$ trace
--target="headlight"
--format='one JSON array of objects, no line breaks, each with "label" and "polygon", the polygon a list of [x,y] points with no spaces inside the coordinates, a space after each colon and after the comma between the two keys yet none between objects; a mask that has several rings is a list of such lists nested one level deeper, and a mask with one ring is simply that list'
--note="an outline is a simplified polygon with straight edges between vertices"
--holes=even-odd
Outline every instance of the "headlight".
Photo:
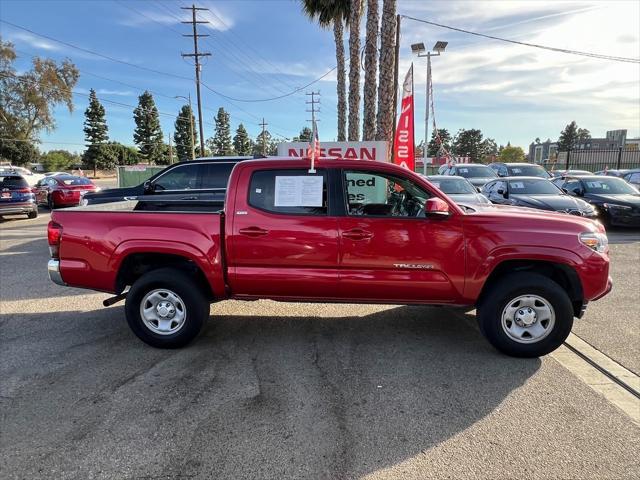
[{"label": "headlight", "polygon": [[584,232],[579,235],[580,242],[584,245],[599,253],[606,253],[608,249],[608,239],[605,233],[597,232]]},{"label": "headlight", "polygon": [[612,212],[627,212],[632,210],[632,207],[628,206],[613,204],[607,203],[603,203],[602,207],[609,210]]}]

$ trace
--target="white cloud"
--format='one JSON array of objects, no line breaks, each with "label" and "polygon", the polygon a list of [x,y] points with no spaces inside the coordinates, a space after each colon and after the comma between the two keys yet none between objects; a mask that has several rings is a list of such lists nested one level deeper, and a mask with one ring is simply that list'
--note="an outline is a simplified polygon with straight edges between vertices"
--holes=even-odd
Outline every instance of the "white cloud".
[{"label": "white cloud", "polygon": [[[135,92],[128,90],[114,90],[101,88],[96,90],[96,95],[115,96],[122,96],[127,97],[132,96],[136,96]],[[82,94],[88,95],[90,92],[89,90],[81,87],[77,87],[75,91]]]},{"label": "white cloud", "polygon": [[57,43],[49,41],[40,37],[31,34],[27,32],[15,32],[10,35],[10,40],[15,43],[18,48],[20,47],[20,44],[25,44],[35,48],[54,52],[63,51],[63,46]]},{"label": "white cloud", "polygon": [[[124,7],[122,10],[127,16],[120,21],[121,25],[136,27],[146,25],[161,24],[166,26],[187,27],[189,26],[180,22],[184,21],[188,21],[192,19],[190,11],[180,9],[178,5],[153,4],[153,2],[143,9],[141,3],[134,3],[131,8]],[[210,2],[200,2],[199,6],[209,9],[197,11],[197,21],[206,21],[210,23],[199,24],[199,28],[206,28],[219,31],[225,31],[231,29],[234,24],[233,19],[224,13]],[[149,6],[154,6],[154,9],[150,9]]]}]

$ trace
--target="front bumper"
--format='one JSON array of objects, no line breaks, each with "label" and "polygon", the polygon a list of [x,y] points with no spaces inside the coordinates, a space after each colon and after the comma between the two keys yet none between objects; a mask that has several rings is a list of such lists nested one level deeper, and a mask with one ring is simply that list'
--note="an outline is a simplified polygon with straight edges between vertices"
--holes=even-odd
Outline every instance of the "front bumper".
[{"label": "front bumper", "polygon": [[63,281],[60,271],[60,261],[55,259],[50,259],[47,266],[48,272],[49,277],[51,281],[59,285],[64,286],[68,285]]},{"label": "front bumper", "polygon": [[640,227],[640,212],[632,212],[621,214],[612,214],[609,211],[609,221],[612,226]]},{"label": "front bumper", "polygon": [[613,285],[611,276],[608,277],[607,286],[604,292],[592,300],[598,300],[606,295],[611,292]]}]

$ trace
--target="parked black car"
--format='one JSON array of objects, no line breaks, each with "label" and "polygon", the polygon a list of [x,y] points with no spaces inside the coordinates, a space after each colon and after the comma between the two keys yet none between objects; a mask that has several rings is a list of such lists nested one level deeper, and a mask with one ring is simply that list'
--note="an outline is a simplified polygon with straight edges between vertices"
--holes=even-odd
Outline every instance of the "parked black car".
[{"label": "parked black car", "polygon": [[571,195],[585,200],[599,209],[601,221],[610,226],[623,226],[640,227],[640,191],[620,178],[599,176],[593,176],[568,177],[555,181],[563,190]]},{"label": "parked black car", "polygon": [[537,177],[507,177],[487,183],[483,189],[483,193],[487,196],[492,203],[526,207],[544,210],[560,212],[591,218],[597,218],[597,210],[586,201],[576,198],[564,192],[548,180]]},{"label": "parked black car", "polygon": [[640,169],[633,169],[626,171],[622,177],[625,181],[629,183],[636,188],[640,188]]},{"label": "parked black car", "polygon": [[629,169],[606,169],[608,170],[603,170],[595,172],[595,175],[610,176],[612,176],[622,178],[628,171],[629,173]]},{"label": "parked black car", "polygon": [[85,193],[81,205],[89,205],[114,202],[126,200],[142,200],[201,201],[216,201],[223,202],[228,179],[232,169],[240,161],[264,157],[244,156],[240,157],[217,157],[203,158],[181,162],[171,165],[156,174],[142,184],[131,187],[107,189],[94,193]]},{"label": "parked black car", "polygon": [[589,176],[594,174],[590,171],[584,170],[552,170],[549,172],[553,178],[565,177],[572,176]]},{"label": "parked black car", "polygon": [[447,166],[441,173],[439,170],[439,174],[451,176],[458,176],[463,177],[470,181],[474,187],[479,188],[483,187],[488,182],[498,177],[493,170],[487,166],[482,164],[454,164],[456,165]]},{"label": "parked black car", "polygon": [[514,177],[518,176],[537,177],[548,179],[552,176],[540,165],[528,163],[509,163],[495,162],[487,165],[494,170],[499,177]]}]

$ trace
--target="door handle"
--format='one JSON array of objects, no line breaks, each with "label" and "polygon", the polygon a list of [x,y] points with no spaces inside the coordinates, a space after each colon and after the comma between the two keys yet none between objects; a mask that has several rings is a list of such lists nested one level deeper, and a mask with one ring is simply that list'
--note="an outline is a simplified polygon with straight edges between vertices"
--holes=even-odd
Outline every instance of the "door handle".
[{"label": "door handle", "polygon": [[268,230],[265,230],[258,227],[253,226],[253,227],[244,228],[239,230],[239,233],[246,236],[253,237],[259,237],[268,234]]},{"label": "door handle", "polygon": [[369,239],[373,237],[373,233],[360,229],[355,229],[347,231],[342,233],[342,236],[349,239],[357,241],[358,240],[364,240]]}]

